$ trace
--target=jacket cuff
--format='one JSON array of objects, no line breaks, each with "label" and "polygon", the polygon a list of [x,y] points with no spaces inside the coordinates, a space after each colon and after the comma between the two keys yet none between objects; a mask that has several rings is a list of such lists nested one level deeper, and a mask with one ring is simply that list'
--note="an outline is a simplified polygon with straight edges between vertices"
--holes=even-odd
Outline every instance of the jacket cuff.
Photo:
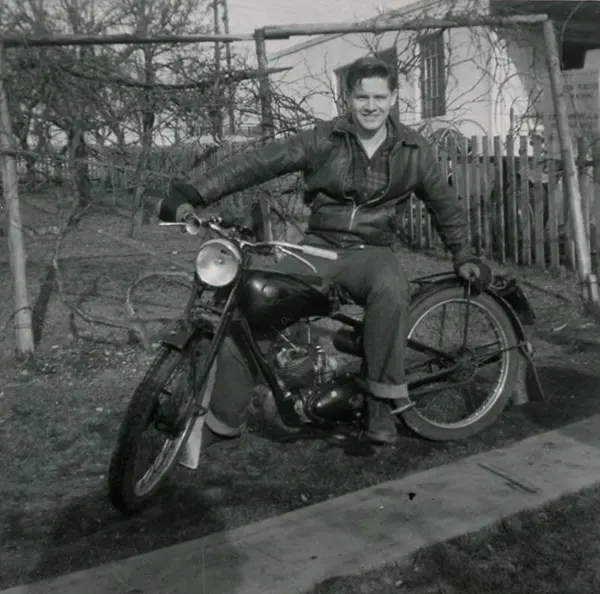
[{"label": "jacket cuff", "polygon": [[453,258],[453,266],[458,267],[465,263],[470,262],[478,262],[482,259],[478,257],[470,246],[468,246],[456,251],[452,256]]}]

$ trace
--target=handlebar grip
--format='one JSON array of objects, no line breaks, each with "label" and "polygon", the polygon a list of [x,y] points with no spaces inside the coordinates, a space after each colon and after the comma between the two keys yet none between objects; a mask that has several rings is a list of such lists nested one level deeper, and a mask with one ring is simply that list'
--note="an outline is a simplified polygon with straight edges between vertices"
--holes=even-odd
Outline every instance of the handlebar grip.
[{"label": "handlebar grip", "polygon": [[317,257],[332,260],[337,260],[339,255],[335,251],[317,247],[306,245],[300,245],[296,247],[298,247],[303,253]]}]

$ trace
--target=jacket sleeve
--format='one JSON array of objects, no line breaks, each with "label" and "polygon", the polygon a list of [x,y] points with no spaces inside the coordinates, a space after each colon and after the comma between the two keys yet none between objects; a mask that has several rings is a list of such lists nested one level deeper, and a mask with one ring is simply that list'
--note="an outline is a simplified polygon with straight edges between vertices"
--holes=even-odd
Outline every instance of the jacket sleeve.
[{"label": "jacket sleeve", "polygon": [[415,193],[425,204],[432,217],[434,225],[446,247],[451,253],[455,263],[465,260],[473,259],[474,251],[468,241],[468,221],[462,205],[453,194],[451,188],[443,177],[440,167],[431,149],[422,142],[419,151],[420,184]]},{"label": "jacket sleeve", "polygon": [[228,195],[247,188],[255,186],[288,173],[304,170],[307,166],[309,156],[314,149],[316,129],[298,133],[285,139],[273,141],[262,146],[243,151],[226,159],[215,167],[207,171],[198,169],[192,171],[189,175],[189,180],[198,193],[203,203],[208,204]]}]

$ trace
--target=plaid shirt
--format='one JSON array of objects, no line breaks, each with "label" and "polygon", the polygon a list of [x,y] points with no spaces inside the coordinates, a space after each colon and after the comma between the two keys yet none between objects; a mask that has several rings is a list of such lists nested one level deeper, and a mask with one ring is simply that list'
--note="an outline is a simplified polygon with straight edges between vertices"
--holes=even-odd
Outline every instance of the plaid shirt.
[{"label": "plaid shirt", "polygon": [[368,157],[356,136],[350,134],[351,160],[350,172],[346,180],[344,189],[347,196],[353,199],[356,204],[363,204],[387,188],[390,174],[388,157],[393,146],[393,133],[388,124],[388,133],[386,139],[370,159]]}]

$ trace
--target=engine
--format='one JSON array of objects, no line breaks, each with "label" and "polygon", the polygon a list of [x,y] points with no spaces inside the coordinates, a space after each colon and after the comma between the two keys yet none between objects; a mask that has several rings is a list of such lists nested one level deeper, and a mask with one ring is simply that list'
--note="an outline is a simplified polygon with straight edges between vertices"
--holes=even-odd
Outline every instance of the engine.
[{"label": "engine", "polygon": [[302,343],[286,341],[277,343],[272,354],[272,362],[286,390],[295,398],[295,410],[305,422],[347,422],[361,416],[364,404],[364,399],[357,381],[356,374],[340,373],[338,358],[328,354],[322,345],[303,341]]},{"label": "engine", "polygon": [[280,377],[288,389],[293,390],[308,388],[333,378],[337,369],[337,361],[334,357],[327,354],[322,346],[309,344],[301,345],[290,344],[279,348],[276,352],[274,358],[274,364]]}]

